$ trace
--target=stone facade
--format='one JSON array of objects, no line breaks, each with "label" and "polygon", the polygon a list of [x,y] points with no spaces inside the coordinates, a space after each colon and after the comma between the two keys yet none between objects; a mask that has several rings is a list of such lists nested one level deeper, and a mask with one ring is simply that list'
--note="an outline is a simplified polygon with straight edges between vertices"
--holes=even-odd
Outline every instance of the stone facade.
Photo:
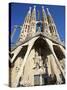
[{"label": "stone facade", "polygon": [[35,5],[33,11],[31,7],[30,7],[26,17],[25,18],[24,24],[23,24],[19,39],[18,43],[15,45],[17,45],[14,49],[10,51],[10,68],[10,81],[9,83],[11,87],[24,86],[34,86],[56,84],[64,84],[65,82],[65,47],[61,40],[60,39],[59,34],[58,34],[56,26],[52,17],[48,9],[47,10],[47,15],[44,9],[44,7],[42,7],[42,20],[37,20],[36,17],[36,7]]}]

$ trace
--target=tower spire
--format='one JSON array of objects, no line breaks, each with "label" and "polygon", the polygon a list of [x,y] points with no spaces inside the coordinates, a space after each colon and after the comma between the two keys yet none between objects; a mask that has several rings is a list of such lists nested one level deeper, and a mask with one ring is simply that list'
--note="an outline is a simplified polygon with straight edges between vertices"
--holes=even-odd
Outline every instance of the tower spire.
[{"label": "tower spire", "polygon": [[31,7],[29,7],[29,10],[26,17],[24,21],[24,23],[22,27],[22,29],[20,33],[20,36],[19,41],[21,41],[21,42],[25,40],[29,31],[30,26],[31,14]]},{"label": "tower spire", "polygon": [[47,17],[46,13],[44,9],[44,6],[42,6],[42,32],[46,33],[44,34],[49,34],[49,29],[48,24]]},{"label": "tower spire", "polygon": [[49,16],[50,22],[50,23],[54,23],[54,21],[51,15],[51,13],[50,13],[48,8],[46,8],[48,16]]},{"label": "tower spire", "polygon": [[60,42],[61,41],[59,35],[54,21],[51,15],[51,12],[50,14],[48,7],[47,10],[47,17],[49,25],[49,29],[51,34],[51,37],[55,39],[53,40],[56,40]]},{"label": "tower spire", "polygon": [[47,16],[45,10],[44,11],[44,6],[42,6],[42,11],[43,17],[45,20]]},{"label": "tower spire", "polygon": [[31,7],[29,7],[29,9],[28,13],[31,13]]},{"label": "tower spire", "polygon": [[32,11],[32,17],[31,15],[32,18],[31,19],[35,20],[36,18],[36,6],[34,4],[34,7]]},{"label": "tower spire", "polygon": [[32,36],[36,31],[36,7],[35,4],[31,14],[31,18],[30,27],[29,32],[30,30],[29,36]]}]

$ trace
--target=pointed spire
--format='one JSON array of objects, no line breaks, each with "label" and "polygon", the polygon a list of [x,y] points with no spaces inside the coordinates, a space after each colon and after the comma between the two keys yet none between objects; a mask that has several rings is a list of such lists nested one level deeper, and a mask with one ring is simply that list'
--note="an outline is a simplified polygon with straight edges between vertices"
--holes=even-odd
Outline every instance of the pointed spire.
[{"label": "pointed spire", "polygon": [[36,7],[34,4],[34,9],[35,11]]},{"label": "pointed spire", "polygon": [[20,41],[24,41],[26,39],[29,29],[30,25],[29,27],[30,23],[31,17],[31,8],[30,6],[26,17],[25,18],[24,23],[22,27],[22,29],[20,33],[20,38],[19,39]]},{"label": "pointed spire", "polygon": [[44,19],[47,18],[46,11],[45,13],[44,6],[42,6],[42,14]]},{"label": "pointed spire", "polygon": [[53,19],[51,15],[51,13],[50,13],[48,8],[46,8],[48,16],[50,20],[50,23],[54,23]]},{"label": "pointed spire", "polygon": [[47,11],[49,16],[51,16],[51,15],[48,8],[46,8]]},{"label": "pointed spire", "polygon": [[34,34],[36,31],[36,7],[35,4],[31,14],[31,18],[30,29],[31,34]]},{"label": "pointed spire", "polygon": [[[42,32],[49,33],[49,29],[48,24],[47,17],[46,13],[44,9],[44,6],[42,6]],[[48,30],[48,31],[47,32],[47,30]]]},{"label": "pointed spire", "polygon": [[56,25],[50,13],[48,7],[47,9],[48,19],[49,27],[50,27],[52,31],[52,35],[56,40],[61,41],[60,38],[59,34],[57,30]]},{"label": "pointed spire", "polygon": [[43,11],[44,10],[44,6],[42,6]]},{"label": "pointed spire", "polygon": [[34,7],[32,11],[32,18],[35,19],[36,19],[36,6],[34,4]]},{"label": "pointed spire", "polygon": [[31,13],[31,7],[29,7],[29,9],[28,13]]},{"label": "pointed spire", "polygon": [[42,11],[45,12],[44,7],[43,5],[42,7]]}]

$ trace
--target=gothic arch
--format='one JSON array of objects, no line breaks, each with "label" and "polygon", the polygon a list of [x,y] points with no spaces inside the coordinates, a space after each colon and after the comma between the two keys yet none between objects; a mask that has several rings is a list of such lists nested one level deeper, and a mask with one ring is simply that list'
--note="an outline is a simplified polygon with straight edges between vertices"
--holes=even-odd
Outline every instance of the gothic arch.
[{"label": "gothic arch", "polygon": [[48,51],[48,55],[49,53],[50,55],[51,51],[47,42],[45,42],[47,41],[42,38],[40,36],[34,43],[33,47],[35,47],[36,52],[38,47],[39,48],[42,47],[40,48],[44,51],[45,49],[45,52],[43,53],[41,53],[45,55]]}]

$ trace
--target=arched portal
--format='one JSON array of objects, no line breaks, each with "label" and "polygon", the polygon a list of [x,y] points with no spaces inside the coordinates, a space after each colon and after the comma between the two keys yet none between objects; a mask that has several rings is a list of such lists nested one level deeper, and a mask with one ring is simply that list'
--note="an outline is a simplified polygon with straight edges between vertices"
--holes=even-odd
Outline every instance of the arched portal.
[{"label": "arched portal", "polygon": [[52,53],[50,49],[48,44],[47,43],[44,39],[40,37],[41,38],[38,38],[35,42],[33,47],[35,50],[35,59],[34,60],[35,66],[34,70],[36,70],[36,72],[34,74],[34,83],[35,87],[37,85],[42,85],[55,84],[56,83],[56,79],[54,75],[53,76],[52,78],[51,75],[52,77],[52,72],[49,76],[50,71],[51,73],[50,60],[50,56]]}]

